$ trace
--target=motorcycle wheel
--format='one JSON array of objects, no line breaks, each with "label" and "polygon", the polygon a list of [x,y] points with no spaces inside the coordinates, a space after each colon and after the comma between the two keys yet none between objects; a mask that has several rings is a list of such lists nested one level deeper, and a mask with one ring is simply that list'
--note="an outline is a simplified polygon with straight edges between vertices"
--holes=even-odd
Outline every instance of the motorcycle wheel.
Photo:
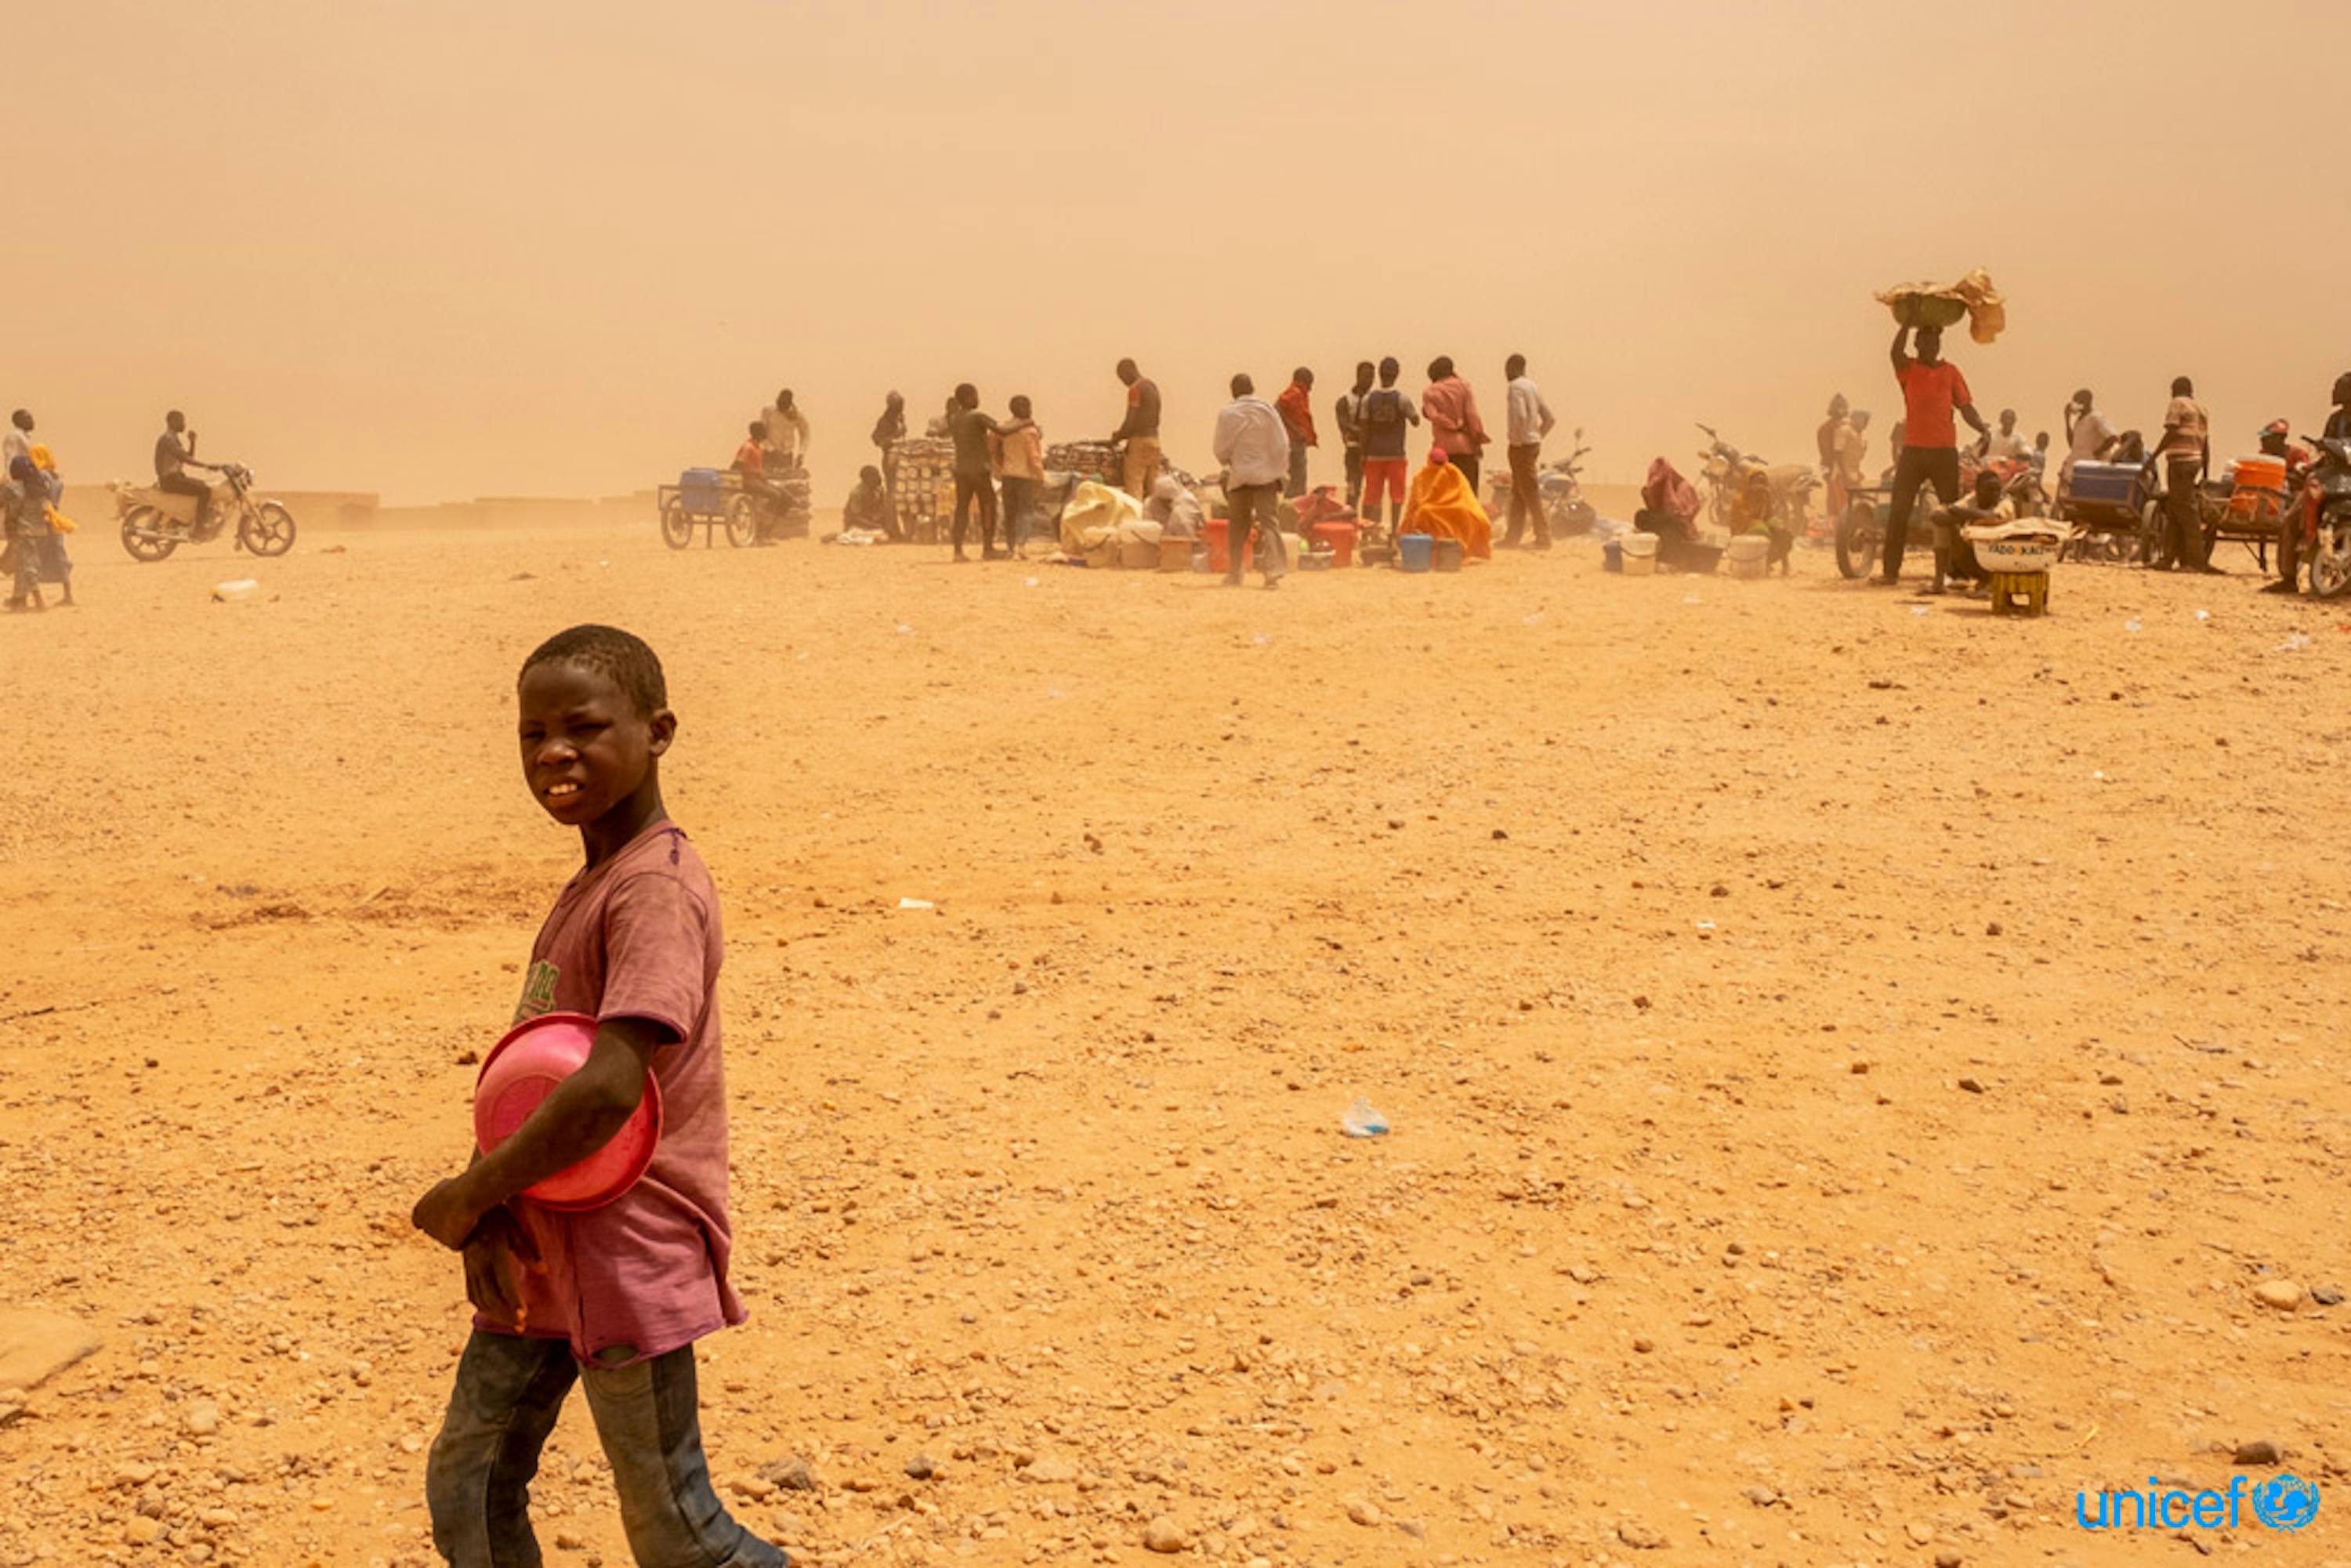
[{"label": "motorcycle wheel", "polygon": [[1596,508],[1584,500],[1579,498],[1553,510],[1550,521],[1554,535],[1580,535],[1589,533],[1597,519]]},{"label": "motorcycle wheel", "polygon": [[738,548],[747,547],[756,542],[758,536],[758,510],[755,498],[747,495],[737,495],[730,497],[726,507],[725,528],[730,547]]},{"label": "motorcycle wheel", "polygon": [[169,557],[177,548],[178,540],[157,533],[163,521],[160,514],[141,506],[124,513],[120,527],[120,537],[127,552],[135,559],[144,562],[160,561]]},{"label": "motorcycle wheel", "polygon": [[2310,562],[2308,579],[2312,595],[2322,600],[2335,600],[2351,591],[2351,504],[2339,503],[2327,508],[2319,521]]},{"label": "motorcycle wheel", "polygon": [[239,522],[238,541],[256,558],[272,558],[286,555],[294,545],[296,531],[295,520],[287,507],[277,502],[266,502],[248,512]]},{"label": "motorcycle wheel", "polygon": [[1842,575],[1848,580],[1859,580],[1869,575],[1880,553],[1883,542],[1882,528],[1874,506],[1867,501],[1854,501],[1838,525],[1835,539],[1837,563]]},{"label": "motorcycle wheel", "polygon": [[691,544],[693,526],[680,502],[673,500],[663,507],[660,517],[660,530],[664,542],[672,549],[684,549]]}]

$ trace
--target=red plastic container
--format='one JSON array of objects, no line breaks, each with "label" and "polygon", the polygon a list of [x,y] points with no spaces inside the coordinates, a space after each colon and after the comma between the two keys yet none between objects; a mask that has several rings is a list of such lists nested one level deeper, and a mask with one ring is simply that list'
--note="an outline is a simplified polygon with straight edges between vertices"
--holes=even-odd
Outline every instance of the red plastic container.
[{"label": "red plastic container", "polygon": [[1318,549],[1327,548],[1332,552],[1334,567],[1344,568],[1350,566],[1359,530],[1356,522],[1331,521],[1311,525],[1309,534],[1310,544]]},{"label": "red plastic container", "polygon": [[[1207,546],[1208,570],[1213,573],[1228,573],[1231,565],[1228,537],[1230,526],[1228,517],[1214,517],[1206,519],[1204,536]],[[1253,543],[1257,531],[1253,526],[1250,534],[1249,543]]]},{"label": "red plastic container", "polygon": [[[587,1060],[597,1031],[596,1020],[583,1014],[554,1012],[526,1020],[510,1030],[486,1057],[477,1077],[474,1114],[478,1146],[486,1154],[514,1134],[555,1088]],[[643,1096],[629,1119],[606,1145],[577,1164],[524,1190],[523,1196],[549,1207],[572,1211],[593,1209],[620,1197],[646,1172],[663,1129],[659,1085],[649,1071]]]}]

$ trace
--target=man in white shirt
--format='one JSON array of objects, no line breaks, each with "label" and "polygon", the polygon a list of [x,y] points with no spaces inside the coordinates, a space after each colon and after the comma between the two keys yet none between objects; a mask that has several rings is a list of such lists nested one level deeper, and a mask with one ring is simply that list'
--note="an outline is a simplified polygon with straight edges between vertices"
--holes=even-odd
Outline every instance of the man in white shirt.
[{"label": "man in white shirt", "polygon": [[2118,436],[2103,414],[2095,410],[2092,391],[2085,389],[2077,391],[2064,411],[2069,449],[2060,472],[2060,494],[2067,489],[2077,463],[2103,461],[2117,444]]},{"label": "man in white shirt", "polygon": [[1225,472],[1224,488],[1229,503],[1226,586],[1239,586],[1243,580],[1243,555],[1252,526],[1256,526],[1259,565],[1269,589],[1276,587],[1287,570],[1279,517],[1280,492],[1289,470],[1290,437],[1278,410],[1255,395],[1252,379],[1244,372],[1230,379],[1231,402],[1218,413],[1211,452]]},{"label": "man in white shirt", "polygon": [[1526,373],[1526,356],[1513,353],[1506,361],[1509,467],[1512,480],[1507,532],[1500,543],[1504,548],[1516,548],[1529,519],[1532,522],[1534,549],[1550,549],[1552,543],[1541,498],[1539,468],[1541,444],[1557,423],[1536,384]]},{"label": "man in white shirt", "polygon": [[761,411],[758,421],[767,426],[766,444],[769,458],[768,472],[803,468],[810,444],[810,423],[803,411],[797,407],[793,392],[788,389],[778,392],[776,403]]},{"label": "man in white shirt", "polygon": [[2025,460],[2031,453],[2027,440],[2016,430],[2018,415],[2014,409],[2003,409],[2000,415],[1997,429],[1985,434],[1979,443],[1978,455],[1991,461]]}]

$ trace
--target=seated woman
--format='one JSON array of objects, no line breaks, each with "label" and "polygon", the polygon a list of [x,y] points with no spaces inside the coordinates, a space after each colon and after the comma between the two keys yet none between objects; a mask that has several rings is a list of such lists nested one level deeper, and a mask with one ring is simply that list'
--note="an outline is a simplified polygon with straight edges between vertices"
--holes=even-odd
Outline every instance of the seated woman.
[{"label": "seated woman", "polygon": [[1477,499],[1465,476],[1441,450],[1433,450],[1428,462],[1412,479],[1399,534],[1419,533],[1459,540],[1467,559],[1491,559],[1491,520]]},{"label": "seated woman", "polygon": [[1750,473],[1733,501],[1728,520],[1732,536],[1762,535],[1770,546],[1765,570],[1777,566],[1784,576],[1790,574],[1794,530],[1778,502],[1767,474],[1760,470]]},{"label": "seated woman", "polygon": [[1633,522],[1636,530],[1658,536],[1657,559],[1660,564],[1675,570],[1712,569],[1698,547],[1696,520],[1702,506],[1697,492],[1664,456],[1654,460],[1641,493],[1643,503]]}]

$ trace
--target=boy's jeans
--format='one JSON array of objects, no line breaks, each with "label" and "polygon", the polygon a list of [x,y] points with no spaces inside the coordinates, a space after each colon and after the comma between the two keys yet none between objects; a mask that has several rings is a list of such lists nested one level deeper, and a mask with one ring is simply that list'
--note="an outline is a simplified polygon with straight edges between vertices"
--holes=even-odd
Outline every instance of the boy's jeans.
[{"label": "boy's jeans", "polygon": [[711,1486],[699,1433],[695,1355],[691,1345],[635,1364],[610,1369],[578,1364],[566,1341],[475,1332],[463,1353],[443,1428],[431,1448],[426,1494],[436,1548],[454,1568],[540,1568],[542,1554],[528,1517],[528,1487],[565,1398],[575,1382],[583,1382],[600,1439],[613,1470],[626,1538],[640,1568],[787,1568],[787,1555],[731,1519]]}]

